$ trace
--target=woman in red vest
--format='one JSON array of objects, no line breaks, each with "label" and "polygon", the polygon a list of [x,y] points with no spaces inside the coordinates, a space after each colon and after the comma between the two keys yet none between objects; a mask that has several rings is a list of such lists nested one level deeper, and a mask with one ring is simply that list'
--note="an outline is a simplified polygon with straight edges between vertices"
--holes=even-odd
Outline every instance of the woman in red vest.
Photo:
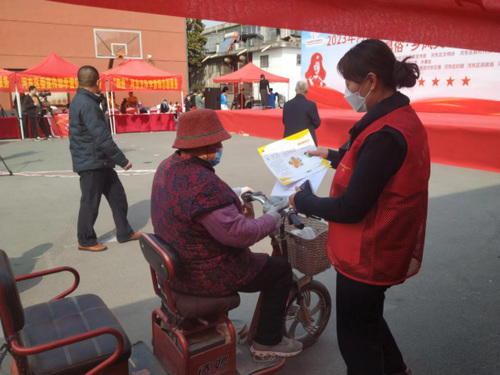
[{"label": "woman in red vest", "polygon": [[385,292],[390,286],[399,284],[419,271],[421,265],[425,235],[428,200],[428,182],[430,174],[430,159],[426,132],[421,122],[409,103],[409,99],[396,89],[403,87],[414,87],[419,76],[419,67],[415,64],[397,60],[387,44],[378,40],[365,40],[348,51],[339,62],[337,68],[346,83],[345,97],[356,112],[368,112],[350,129],[350,140],[337,151],[320,147],[313,154],[328,159],[336,170],[328,199],[300,191],[290,197],[290,202],[302,213],[321,217],[329,222],[329,233],[326,249],[327,255],[337,271],[337,285],[336,298],[338,343],[350,375],[396,375],[411,374],[405,363],[383,315]]}]

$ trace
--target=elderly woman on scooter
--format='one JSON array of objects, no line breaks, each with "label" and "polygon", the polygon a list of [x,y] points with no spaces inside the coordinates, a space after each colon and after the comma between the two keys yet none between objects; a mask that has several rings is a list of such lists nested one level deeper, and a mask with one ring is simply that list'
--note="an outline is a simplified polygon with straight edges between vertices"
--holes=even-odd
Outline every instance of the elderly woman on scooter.
[{"label": "elderly woman on scooter", "polygon": [[336,296],[337,334],[340,351],[347,365],[349,375],[396,375],[411,374],[383,316],[385,292],[389,287],[401,283],[418,272],[421,266],[425,237],[430,169],[429,151],[426,131],[406,96],[396,90],[401,87],[414,87],[419,76],[419,67],[415,64],[397,60],[387,44],[379,40],[368,39],[353,47],[342,57],[337,66],[346,83],[346,99],[356,112],[368,112],[351,128],[349,141],[337,151],[320,148],[312,154],[328,158],[336,170],[328,199],[301,191],[290,197],[290,201],[300,212],[321,217],[330,222],[326,251],[337,272]]},{"label": "elderly woman on scooter", "polygon": [[289,263],[284,259],[251,252],[249,247],[273,232],[281,220],[280,210],[285,207],[273,206],[267,213],[256,219],[245,217],[240,198],[228,185],[215,174],[214,167],[220,162],[223,148],[221,142],[232,137],[224,128],[215,111],[207,108],[183,114],[179,120],[177,134],[173,147],[179,149],[160,164],[154,178],[151,201],[151,213],[155,234],[161,237],[177,251],[183,263],[183,273],[172,286],[177,292],[202,296],[223,296],[238,292],[262,292],[262,299],[257,330],[254,336],[251,351],[256,356],[273,355],[287,357],[298,354],[302,349],[302,343],[283,336],[281,329],[288,296],[292,283],[292,272]]}]

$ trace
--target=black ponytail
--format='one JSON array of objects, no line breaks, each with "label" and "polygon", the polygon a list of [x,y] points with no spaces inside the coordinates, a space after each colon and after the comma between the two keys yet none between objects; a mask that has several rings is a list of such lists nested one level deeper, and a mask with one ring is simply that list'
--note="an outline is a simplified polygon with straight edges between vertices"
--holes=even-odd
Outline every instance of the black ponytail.
[{"label": "black ponytail", "polygon": [[354,82],[361,83],[370,72],[375,74],[382,83],[387,87],[395,90],[402,87],[413,87],[420,74],[417,64],[405,62],[411,57],[406,58],[402,61],[398,61],[389,47],[386,43],[380,40],[372,39],[367,39],[353,47],[342,57],[337,66],[338,72],[346,79]]},{"label": "black ponytail", "polygon": [[395,61],[392,75],[392,79],[396,88],[407,87],[414,87],[420,75],[420,71],[418,65],[414,63],[405,62],[412,57],[407,57],[401,61]]}]

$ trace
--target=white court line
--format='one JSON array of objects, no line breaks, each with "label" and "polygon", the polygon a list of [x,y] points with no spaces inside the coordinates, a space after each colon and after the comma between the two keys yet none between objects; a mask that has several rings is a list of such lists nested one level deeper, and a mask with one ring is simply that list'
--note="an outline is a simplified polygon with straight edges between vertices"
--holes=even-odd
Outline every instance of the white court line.
[{"label": "white court line", "polygon": [[[29,177],[49,177],[72,178],[79,177],[78,174],[70,170],[60,170],[58,171],[32,171],[14,172],[13,174],[14,176]],[[117,170],[117,173],[121,176],[136,176],[154,174],[157,170],[130,170],[126,171],[122,170]],[[9,174],[8,172],[4,172],[0,172],[0,176],[8,176]]]}]

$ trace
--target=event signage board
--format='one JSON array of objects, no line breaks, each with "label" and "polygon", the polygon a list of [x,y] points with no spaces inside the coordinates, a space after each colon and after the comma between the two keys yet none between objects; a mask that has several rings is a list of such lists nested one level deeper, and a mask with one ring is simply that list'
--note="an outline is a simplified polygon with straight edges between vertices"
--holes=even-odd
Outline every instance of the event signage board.
[{"label": "event signage board", "polygon": [[19,79],[21,91],[28,91],[30,86],[35,86],[39,90],[44,90],[71,91],[75,91],[78,87],[78,82],[77,77],[39,77],[29,76],[27,77],[20,77]]},{"label": "event signage board", "polygon": [[[500,114],[500,53],[434,46],[407,42],[385,41],[395,54],[397,59],[402,60],[406,57],[411,56],[409,62],[417,63],[420,69],[420,77],[416,85],[412,88],[400,90],[405,94],[409,96],[414,103],[426,104],[428,108],[438,102],[443,108],[447,105],[446,112],[454,112],[453,107],[457,108],[465,106],[474,107],[475,114],[483,108],[485,114]],[[310,86],[329,88],[338,92],[336,96],[337,100],[345,91],[345,81],[337,71],[337,64],[343,55],[351,48],[366,38],[351,37],[343,35],[302,32],[302,58],[301,75],[308,81]],[[496,102],[497,113],[490,113]]]},{"label": "event signage board", "polygon": [[160,79],[141,79],[113,77],[110,81],[111,91],[118,91],[133,90],[137,91],[141,90],[148,91],[164,91],[173,90],[178,91],[182,86],[181,78],[174,77],[170,78]]},{"label": "event signage board", "polygon": [[14,90],[14,86],[10,79],[9,80],[9,76],[7,75],[0,74],[0,91],[12,91]]}]

